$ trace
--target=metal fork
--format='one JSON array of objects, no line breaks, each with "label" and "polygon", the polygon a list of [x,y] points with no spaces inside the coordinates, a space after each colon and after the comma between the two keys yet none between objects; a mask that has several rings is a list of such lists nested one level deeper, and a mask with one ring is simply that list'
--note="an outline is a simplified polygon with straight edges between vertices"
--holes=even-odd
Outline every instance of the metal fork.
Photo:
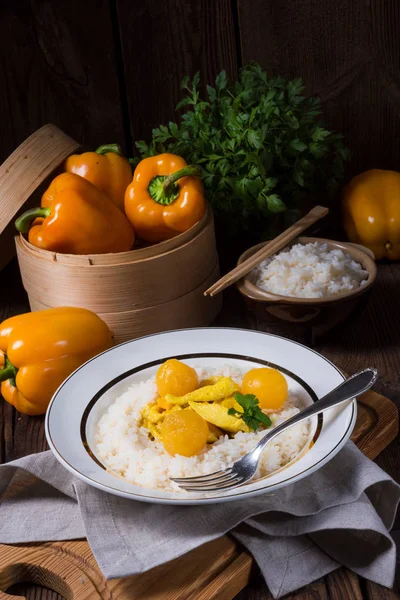
[{"label": "metal fork", "polygon": [[194,492],[210,492],[228,490],[244,484],[253,478],[256,472],[260,457],[266,445],[288,428],[341,403],[352,399],[362,394],[372,387],[377,379],[377,371],[371,367],[352,376],[322,398],[298,413],[266,434],[253,449],[236,462],[230,467],[204,476],[181,478],[170,478],[184,490]]}]

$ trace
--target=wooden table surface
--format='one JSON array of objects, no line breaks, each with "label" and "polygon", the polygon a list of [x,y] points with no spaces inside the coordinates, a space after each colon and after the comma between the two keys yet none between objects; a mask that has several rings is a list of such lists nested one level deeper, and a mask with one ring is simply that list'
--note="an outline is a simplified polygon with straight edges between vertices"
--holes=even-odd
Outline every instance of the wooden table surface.
[{"label": "wooden table surface", "polygon": [[[363,312],[355,315],[349,323],[326,338],[313,341],[313,346],[349,374],[369,365],[378,368],[380,377],[376,390],[390,398],[400,407],[400,303],[398,298],[400,290],[400,264],[382,264],[379,268],[378,280],[368,304]],[[360,578],[342,567],[330,575],[286,597],[294,600],[391,600],[400,599],[400,567],[394,590],[389,590]],[[28,454],[47,449],[42,418],[27,417],[19,414],[9,405],[0,400],[0,462],[6,462]],[[1,274],[0,299],[0,321],[12,315],[30,310],[19,276],[17,266],[14,260]],[[265,325],[255,320],[245,307],[235,291],[230,290],[225,294],[224,307],[217,324],[227,326],[266,330]],[[396,480],[400,481],[400,440],[396,439],[375,461]],[[236,600],[266,600],[272,598],[260,576],[256,572],[250,585],[237,596]],[[29,585],[22,584],[9,591],[15,594],[24,595],[30,600],[57,600],[61,598],[55,592]],[[398,517],[392,534],[400,543],[400,521]],[[311,344],[308,332],[300,332],[296,339]],[[291,331],[287,331],[286,335],[291,338]]]}]

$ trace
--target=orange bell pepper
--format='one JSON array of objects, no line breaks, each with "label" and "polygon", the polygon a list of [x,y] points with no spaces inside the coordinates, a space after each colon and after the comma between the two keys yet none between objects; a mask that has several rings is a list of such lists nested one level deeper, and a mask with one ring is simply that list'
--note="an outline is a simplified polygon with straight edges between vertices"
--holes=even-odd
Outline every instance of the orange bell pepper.
[{"label": "orange bell pepper", "polygon": [[4,321],[0,326],[0,349],[3,353],[4,365],[0,371],[1,391],[3,398],[20,412],[29,415],[37,415],[44,414],[52,396],[64,380],[76,369],[85,362],[113,345],[112,334],[106,324],[95,314],[89,310],[72,307],[61,307],[15,316]]},{"label": "orange bell pepper", "polygon": [[[94,254],[129,251],[134,243],[134,232],[127,218],[108,197],[87,180],[77,175],[69,173],[63,173],[54,179],[42,197],[41,208],[35,208],[27,211],[15,221],[16,229],[22,233],[29,233],[28,239],[30,243],[40,248],[58,252],[74,254]],[[38,217],[44,220],[34,222]]]},{"label": "orange bell pepper", "polygon": [[108,144],[99,147],[95,152],[86,152],[79,155],[71,155],[65,162],[65,172],[76,174],[88,180],[104,193],[122,210],[124,209],[124,199],[125,191],[132,178],[132,169],[128,159],[122,156],[121,147],[117,144]]},{"label": "orange bell pepper", "polygon": [[391,260],[400,260],[400,172],[387,170],[372,169],[354,177],[344,189],[342,198],[343,224],[349,241],[364,245],[373,251],[376,259],[387,258]]},{"label": "orange bell pepper", "polygon": [[171,238],[189,229],[202,218],[206,210],[206,204],[202,182],[199,177],[199,168],[195,166],[189,166],[182,157],[171,154],[165,153],[157,156],[145,158],[138,165],[135,170],[132,183],[128,187],[125,194],[125,211],[138,237],[148,242],[155,243]]}]

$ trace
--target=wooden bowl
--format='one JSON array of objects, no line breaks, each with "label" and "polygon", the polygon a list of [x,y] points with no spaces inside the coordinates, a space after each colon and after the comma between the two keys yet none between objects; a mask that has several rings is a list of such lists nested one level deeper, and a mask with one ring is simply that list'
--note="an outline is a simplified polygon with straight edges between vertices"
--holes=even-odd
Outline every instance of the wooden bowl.
[{"label": "wooden bowl", "polygon": [[[369,276],[365,285],[348,292],[344,292],[325,298],[298,298],[274,294],[261,289],[252,283],[248,275],[237,283],[237,288],[244,298],[248,306],[259,319],[272,323],[281,322],[321,327],[325,332],[346,320],[357,307],[367,299],[376,278],[377,270],[373,255],[368,249],[358,245],[319,238],[300,237],[287,247],[297,243],[305,244],[316,242],[326,243],[329,249],[340,249],[346,252],[368,272]],[[251,256],[265,244],[261,243],[250,248],[241,255],[238,261],[238,265]]]}]

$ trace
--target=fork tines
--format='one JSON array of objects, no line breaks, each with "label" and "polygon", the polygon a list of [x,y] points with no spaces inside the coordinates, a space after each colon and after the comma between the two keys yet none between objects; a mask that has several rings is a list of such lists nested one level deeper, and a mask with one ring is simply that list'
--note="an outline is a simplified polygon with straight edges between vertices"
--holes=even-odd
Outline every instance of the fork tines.
[{"label": "fork tines", "polygon": [[194,477],[178,478],[171,478],[171,480],[178,484],[183,489],[187,491],[213,491],[224,490],[235,487],[241,483],[244,479],[244,478],[233,472],[231,467],[228,469],[219,471],[206,475]]}]

